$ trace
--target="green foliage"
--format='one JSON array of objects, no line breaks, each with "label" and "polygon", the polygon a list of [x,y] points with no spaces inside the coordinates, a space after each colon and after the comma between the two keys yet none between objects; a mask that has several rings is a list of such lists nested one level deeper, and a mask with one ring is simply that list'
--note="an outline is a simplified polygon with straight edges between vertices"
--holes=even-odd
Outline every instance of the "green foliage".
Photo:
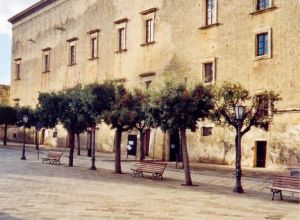
[{"label": "green foliage", "polygon": [[24,125],[23,120],[23,116],[26,115],[28,116],[28,123],[26,123],[26,127],[31,128],[29,127],[35,126],[35,124],[37,120],[34,110],[32,108],[28,106],[24,106],[24,107],[17,108],[17,124],[18,126],[22,126]]},{"label": "green foliage", "polygon": [[159,125],[163,131],[172,131],[180,129],[189,129],[194,132],[197,128],[197,123],[198,121],[207,117],[214,106],[212,101],[212,97],[210,89],[201,85],[196,85],[193,89],[188,89],[186,85],[182,83],[171,84],[171,82],[166,82],[164,86],[158,91],[153,94],[149,108],[152,118],[151,124],[155,126]]},{"label": "green foliage", "polygon": [[131,129],[135,126],[137,117],[137,113],[135,110],[135,103],[136,105],[135,99],[132,93],[125,88],[123,84],[115,84],[115,101],[112,106],[111,110],[103,112],[103,118],[106,123],[110,125],[112,129],[117,129],[121,131],[126,131]]},{"label": "green foliage", "polygon": [[[237,129],[237,123],[235,119],[235,115],[234,108],[237,105],[241,105],[245,106],[245,113],[242,121],[246,128],[240,133],[243,135],[250,130],[252,126],[260,128],[267,130],[270,123],[272,119],[272,114],[275,109],[275,103],[280,100],[280,96],[272,91],[265,91],[257,95],[251,96],[248,90],[244,88],[239,84],[234,84],[229,82],[225,82],[220,86],[214,88],[214,102],[216,107],[214,112],[211,116],[212,121],[221,126],[225,126]],[[262,106],[266,104],[270,106],[270,114],[262,114]]]},{"label": "green foliage", "polygon": [[55,93],[53,92],[51,93],[40,93],[38,98],[39,102],[39,105],[36,112],[38,120],[42,125],[43,127],[48,128],[53,128],[57,125],[59,117],[58,107],[61,100],[59,96]]},{"label": "green foliage", "polygon": [[0,105],[0,124],[12,125],[16,124],[17,120],[17,112],[16,108],[15,108],[8,106],[4,105]]},{"label": "green foliage", "polygon": [[115,88],[113,83],[109,81],[106,81],[100,84],[98,83],[91,84],[86,86],[83,90],[82,100],[84,104],[84,108],[88,117],[86,117],[87,123],[91,126],[95,125],[96,124],[96,120],[101,118],[102,113],[105,111],[110,111],[111,107],[115,100]]}]

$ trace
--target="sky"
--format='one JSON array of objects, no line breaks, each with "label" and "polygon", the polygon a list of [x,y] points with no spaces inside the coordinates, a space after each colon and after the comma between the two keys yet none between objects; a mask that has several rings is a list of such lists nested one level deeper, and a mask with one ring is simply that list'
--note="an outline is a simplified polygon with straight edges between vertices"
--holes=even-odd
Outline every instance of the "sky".
[{"label": "sky", "polygon": [[11,25],[7,20],[18,13],[39,1],[37,0],[0,0],[0,84],[4,84],[8,85],[10,84],[11,54],[11,37],[12,39]]}]

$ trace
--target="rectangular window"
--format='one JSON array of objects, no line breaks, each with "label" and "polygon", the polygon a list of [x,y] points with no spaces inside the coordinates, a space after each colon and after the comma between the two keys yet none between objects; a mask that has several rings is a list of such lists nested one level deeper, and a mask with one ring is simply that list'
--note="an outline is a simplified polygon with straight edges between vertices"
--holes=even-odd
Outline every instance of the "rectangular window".
[{"label": "rectangular window", "polygon": [[126,49],[126,39],[125,32],[125,28],[121,28],[118,30],[119,38],[119,51],[127,50]]},{"label": "rectangular window", "polygon": [[75,65],[76,63],[76,46],[75,45],[71,45],[69,51],[70,49],[70,60],[69,64],[71,65]]},{"label": "rectangular window", "polygon": [[153,26],[153,19],[148,19],[150,20],[146,20],[146,43],[150,43],[154,41]]},{"label": "rectangular window", "polygon": [[15,79],[18,80],[20,80],[21,64],[20,63],[16,63],[15,65],[16,71],[15,69],[16,73],[15,75],[16,75]]},{"label": "rectangular window", "polygon": [[94,59],[98,57],[98,49],[97,38],[95,37],[93,38],[91,38],[91,59]]},{"label": "rectangular window", "polygon": [[216,23],[216,1],[218,0],[206,0],[206,25],[211,25],[215,23]]},{"label": "rectangular window", "polygon": [[269,37],[268,33],[259,33],[261,34],[257,34],[257,40],[256,38],[257,48],[256,55],[259,56],[261,56],[269,54]]},{"label": "rectangular window", "polygon": [[212,127],[202,127],[202,136],[211,136],[212,134]]},{"label": "rectangular window", "polygon": [[44,56],[44,63],[45,69],[44,70],[45,72],[49,71],[49,60],[50,62],[49,55],[47,54],[45,55]]},{"label": "rectangular window", "polygon": [[259,107],[258,108],[258,115],[261,116],[268,116],[269,114],[269,103],[267,98],[262,96],[263,95],[259,95],[258,97],[257,95],[258,100],[260,103]]},{"label": "rectangular window", "polygon": [[271,0],[257,0],[257,8],[256,6],[257,10],[263,10],[270,7]]},{"label": "rectangular window", "polygon": [[213,75],[214,75],[213,67],[213,63],[205,63],[204,66],[204,81],[205,85],[207,83],[212,83],[214,79]]},{"label": "rectangular window", "polygon": [[43,72],[49,72],[50,70],[50,57],[49,53],[44,53],[43,56]]}]

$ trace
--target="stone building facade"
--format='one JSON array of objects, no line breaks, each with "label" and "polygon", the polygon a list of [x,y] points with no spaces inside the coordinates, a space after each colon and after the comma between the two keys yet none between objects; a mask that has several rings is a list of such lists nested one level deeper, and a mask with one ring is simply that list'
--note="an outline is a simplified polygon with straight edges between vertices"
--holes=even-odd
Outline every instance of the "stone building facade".
[{"label": "stone building facade", "polygon": [[[22,105],[37,105],[38,92],[55,91],[81,83],[86,84],[106,79],[126,78],[129,87],[154,85],[164,79],[165,74],[185,82],[219,83],[225,81],[239,82],[253,94],[258,94],[265,90],[273,90],[281,95],[282,100],[278,103],[273,122],[268,133],[254,128],[242,138],[243,158],[242,162],[244,166],[268,167],[300,163],[300,99],[297,95],[300,91],[300,2],[296,0],[245,0],[241,1],[225,0],[117,0],[42,0],[31,7],[21,12],[9,20],[13,25],[13,34],[11,84],[11,100]],[[219,128],[208,122],[204,122],[199,125],[200,130],[188,134],[188,147],[191,160],[230,164],[235,160],[234,135],[230,130]],[[174,153],[178,147],[178,134],[164,134],[158,129],[153,129],[147,134],[149,156],[166,160],[174,160]],[[97,136],[97,147],[103,151],[112,151],[114,132],[105,126],[100,126]],[[53,145],[65,145],[66,133],[58,127],[56,131],[44,131],[42,135],[47,143]],[[123,135],[123,152],[126,152],[127,140],[135,141],[135,132]]]},{"label": "stone building facade", "polygon": [[4,105],[8,105],[10,101],[9,102],[10,97],[9,99],[10,95],[10,86],[6,85],[0,85],[0,104]]}]

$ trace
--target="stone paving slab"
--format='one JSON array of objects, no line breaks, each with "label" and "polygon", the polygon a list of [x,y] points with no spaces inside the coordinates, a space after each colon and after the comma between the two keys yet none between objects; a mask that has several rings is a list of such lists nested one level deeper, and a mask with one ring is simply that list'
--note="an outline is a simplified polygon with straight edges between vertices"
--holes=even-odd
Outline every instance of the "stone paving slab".
[{"label": "stone paving slab", "polygon": [[234,177],[230,174],[220,175],[220,171],[195,172],[192,176],[194,183],[200,185],[196,187],[184,187],[180,186],[184,178],[182,170],[167,169],[164,174],[164,181],[153,181],[149,175],[144,178],[133,178],[129,170],[136,162],[123,162],[122,167],[124,174],[113,174],[114,165],[112,161],[99,157],[97,159],[97,172],[86,169],[90,166],[90,158],[75,156],[75,167],[67,167],[67,152],[62,158],[62,165],[55,165],[43,164],[37,160],[35,151],[27,151],[27,161],[20,161],[21,150],[17,148],[4,148],[0,147],[0,220],[33,220],[37,219],[60,220],[70,219],[75,220],[111,219],[130,220],[134,219],[141,220],[145,219],[160,220],[194,220],[219,219],[223,220],[252,219],[258,220],[262,219],[277,220],[300,220],[300,214],[299,195],[292,195],[284,192],[284,201],[271,201],[271,192],[264,187],[270,185],[270,180],[265,178],[244,178],[243,183],[245,194],[235,194],[231,192],[234,185]]}]

